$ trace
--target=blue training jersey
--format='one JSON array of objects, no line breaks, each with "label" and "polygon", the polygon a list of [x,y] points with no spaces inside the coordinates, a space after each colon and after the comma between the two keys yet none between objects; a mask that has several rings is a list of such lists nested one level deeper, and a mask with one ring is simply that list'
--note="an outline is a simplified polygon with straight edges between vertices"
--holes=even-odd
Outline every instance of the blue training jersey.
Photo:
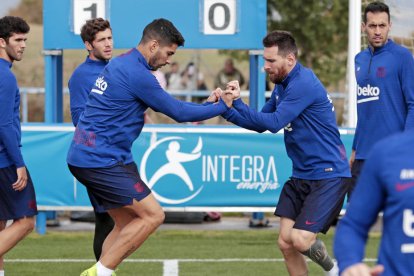
[{"label": "blue training jersey", "polygon": [[292,177],[311,180],[325,179],[336,177],[349,177],[350,173],[344,145],[340,139],[340,135],[336,123],[336,119],[333,105],[325,89],[319,80],[311,70],[297,63],[280,85],[276,85],[271,97],[266,103],[260,112],[255,111],[243,103],[241,99],[234,101],[234,108],[225,113],[224,117],[235,124],[258,132],[269,131],[275,133],[284,127],[284,137],[287,153],[292,161],[293,167]]},{"label": "blue training jersey", "polygon": [[120,162],[127,164],[133,162],[131,151],[133,141],[139,136],[144,124],[144,113],[149,106],[156,112],[161,112],[179,122],[206,120],[221,114],[229,109],[221,99],[217,104],[203,105],[185,102],[176,99],[161,88],[155,77],[150,71],[150,67],[140,52],[134,48],[128,52],[111,60],[96,80],[88,99],[85,110],[80,117],[67,157],[67,161],[70,165],[87,168],[109,167]]},{"label": "blue training jersey", "polygon": [[351,265],[362,262],[364,255],[364,249],[370,227],[376,222],[379,212],[383,210],[383,227],[378,259],[378,263],[384,265],[385,270],[382,276],[401,275],[412,275],[414,271],[414,149],[414,131],[410,130],[405,132],[396,134],[382,140],[375,145],[367,158],[355,189],[352,195],[345,215],[338,225],[334,242],[334,251],[341,272]]},{"label": "blue training jersey", "polygon": [[70,95],[70,108],[73,125],[76,126],[79,120],[81,114],[85,108],[86,102],[89,94],[93,85],[97,78],[104,68],[108,63],[108,61],[100,60],[93,60],[87,57],[85,61],[76,68],[69,80],[68,84]]},{"label": "blue training jersey", "polygon": [[356,152],[356,159],[365,159],[370,150],[375,143],[389,135],[408,129],[414,128],[414,62],[413,57],[409,50],[395,43],[390,39],[383,47],[377,48],[373,51],[369,47],[355,56],[355,72],[357,83],[357,108],[358,120],[353,144],[353,148]]},{"label": "blue training jersey", "polygon": [[0,58],[0,134],[0,168],[8,167],[14,164],[17,168],[25,166],[20,149],[21,145],[21,136],[20,113],[19,114],[20,106],[20,95],[16,79],[14,75],[11,71],[12,63]]}]

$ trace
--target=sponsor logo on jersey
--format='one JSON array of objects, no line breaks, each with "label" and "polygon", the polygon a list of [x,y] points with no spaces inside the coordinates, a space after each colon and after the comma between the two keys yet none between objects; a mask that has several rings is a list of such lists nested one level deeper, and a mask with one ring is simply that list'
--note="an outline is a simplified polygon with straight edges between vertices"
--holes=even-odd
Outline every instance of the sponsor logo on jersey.
[{"label": "sponsor logo on jersey", "polygon": [[402,241],[406,242],[408,242],[401,245],[401,253],[410,254],[414,253],[414,243],[412,243],[414,236],[414,213],[412,209],[405,209],[403,212],[403,221],[402,226],[403,233],[408,237],[404,237]]},{"label": "sponsor logo on jersey", "polygon": [[103,75],[102,77],[98,77],[95,83],[95,87],[91,90],[91,92],[96,93],[102,95],[104,93],[108,86],[107,82],[105,81]]},{"label": "sponsor logo on jersey", "polygon": [[292,132],[293,130],[292,124],[290,123],[284,127],[284,130],[288,132]]},{"label": "sponsor logo on jersey", "polygon": [[402,169],[400,173],[400,179],[405,180],[410,179],[414,179],[414,169]]},{"label": "sponsor logo on jersey", "polygon": [[378,87],[372,86],[368,85],[364,87],[360,87],[358,84],[357,91],[358,98],[357,103],[362,103],[372,101],[379,100],[380,93],[380,89]]},{"label": "sponsor logo on jersey", "polygon": [[327,94],[327,98],[330,103],[332,107],[331,109],[333,113],[335,111],[332,99],[331,99],[329,94]]}]

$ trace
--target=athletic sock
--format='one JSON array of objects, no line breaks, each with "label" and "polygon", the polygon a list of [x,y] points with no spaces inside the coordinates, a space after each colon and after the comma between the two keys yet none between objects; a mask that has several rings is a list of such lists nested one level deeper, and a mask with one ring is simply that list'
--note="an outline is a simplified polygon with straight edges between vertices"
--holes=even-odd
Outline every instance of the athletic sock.
[{"label": "athletic sock", "polygon": [[99,261],[98,261],[96,265],[97,269],[97,276],[111,276],[113,271],[115,270],[112,270],[106,267]]},{"label": "athletic sock", "polygon": [[325,271],[329,271],[333,268],[334,264],[332,259],[328,254],[328,253],[324,244],[321,240],[317,239],[316,240],[307,251],[301,252],[304,255],[308,257],[313,261],[321,266]]},{"label": "athletic sock", "polygon": [[4,270],[0,270],[0,276],[4,276],[5,275]]}]

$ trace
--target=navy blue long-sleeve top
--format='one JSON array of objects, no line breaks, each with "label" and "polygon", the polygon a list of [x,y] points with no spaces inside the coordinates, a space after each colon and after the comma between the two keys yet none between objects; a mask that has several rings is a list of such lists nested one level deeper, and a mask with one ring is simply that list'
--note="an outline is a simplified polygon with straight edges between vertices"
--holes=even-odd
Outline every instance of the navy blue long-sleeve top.
[{"label": "navy blue long-sleeve top", "polygon": [[350,266],[363,262],[365,246],[371,226],[377,221],[379,212],[383,211],[383,228],[377,263],[384,265],[385,270],[382,276],[403,275],[412,275],[414,271],[414,149],[414,130],[409,130],[404,132],[392,135],[374,145],[367,158],[355,189],[352,195],[345,215],[338,225],[334,241],[334,252],[341,273]]},{"label": "navy blue long-sleeve top", "polygon": [[287,153],[292,161],[293,169],[292,176],[297,178],[315,180],[336,177],[350,177],[349,166],[347,161],[346,152],[337,127],[334,109],[332,102],[329,98],[326,90],[312,71],[297,63],[280,85],[276,85],[270,99],[266,103],[260,112],[250,108],[239,99],[233,102],[234,107],[225,113],[223,117],[237,125],[259,132],[268,131],[275,133],[284,128],[284,137]]},{"label": "navy blue long-sleeve top", "polygon": [[69,90],[70,94],[70,108],[73,125],[76,126],[79,120],[81,114],[84,110],[88,96],[97,78],[104,68],[108,63],[108,61],[98,60],[93,60],[87,57],[85,61],[76,68],[69,80],[68,85]]},{"label": "navy blue long-sleeve top", "polygon": [[391,39],[383,46],[374,50],[368,48],[356,55],[355,60],[355,72],[357,83],[357,111],[358,117],[356,131],[353,144],[353,148],[356,152],[356,159],[365,159],[374,144],[380,140],[391,134],[414,128],[414,60],[411,52],[407,49],[395,43]]},{"label": "navy blue long-sleeve top", "polygon": [[140,52],[134,48],[128,52],[111,60],[96,80],[88,99],[85,110],[81,115],[67,157],[67,162],[73,166],[89,168],[108,167],[120,162],[127,164],[133,162],[131,151],[132,143],[140,134],[144,124],[144,113],[149,106],[155,111],[160,112],[179,122],[194,121],[199,121],[208,119],[224,113],[228,108],[221,99],[217,104],[201,105],[184,102],[176,99],[161,88],[155,77],[150,71],[150,67]]},{"label": "navy blue long-sleeve top", "polygon": [[14,164],[17,168],[25,166],[20,149],[21,145],[21,136],[20,113],[19,114],[20,106],[20,95],[16,79],[14,75],[11,71],[12,63],[0,58],[0,168],[8,167]]}]

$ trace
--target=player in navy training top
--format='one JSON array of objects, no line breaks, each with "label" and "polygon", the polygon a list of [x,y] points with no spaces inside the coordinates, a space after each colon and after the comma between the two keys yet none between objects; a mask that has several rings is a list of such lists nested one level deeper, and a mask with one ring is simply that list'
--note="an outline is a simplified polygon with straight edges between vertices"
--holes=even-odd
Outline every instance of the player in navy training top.
[{"label": "player in navy training top", "polygon": [[325,233],[338,215],[341,209],[347,189],[346,178],[350,176],[348,163],[344,146],[341,142],[339,132],[337,128],[334,108],[324,87],[312,71],[302,66],[297,60],[297,48],[294,39],[289,32],[279,31],[270,32],[263,40],[265,65],[264,69],[269,75],[270,80],[277,85],[260,113],[241,102],[238,81],[230,82],[225,93],[233,93],[236,99],[233,103],[233,108],[223,115],[226,119],[240,126],[260,132],[268,130],[275,133],[284,128],[284,139],[287,152],[293,164],[292,178],[286,182],[281,193],[275,214],[281,217],[280,233],[278,240],[279,246],[285,258],[285,262],[290,275],[306,275],[308,272],[304,254],[323,267],[325,271],[329,271],[333,268],[334,264],[322,242],[316,237],[319,232]]},{"label": "player in navy training top", "polygon": [[[85,62],[77,67],[70,78],[68,84],[70,95],[70,109],[73,123],[75,128],[85,107],[88,96],[97,78],[112,57],[113,44],[112,31],[109,21],[99,18],[89,20],[82,26],[80,35],[88,52]],[[108,235],[112,230],[114,226],[114,222],[107,212],[106,213],[101,206],[95,213],[95,230],[93,246],[95,257],[99,261],[104,241]],[[90,196],[91,201],[94,200],[93,195]]]},{"label": "player in navy training top", "polygon": [[388,135],[414,128],[414,62],[412,52],[387,38],[391,27],[389,7],[385,4],[380,2],[372,2],[365,8],[362,28],[366,34],[369,47],[355,56],[355,72],[357,83],[357,105],[358,119],[350,161],[352,173],[351,192],[354,187],[364,161],[374,144]]},{"label": "player in navy training top", "polygon": [[101,256],[98,263],[82,273],[82,275],[110,275],[121,262],[132,253],[162,224],[165,214],[147,186],[141,179],[131,153],[132,144],[139,135],[143,127],[145,110],[149,107],[156,111],[161,112],[180,122],[205,120],[226,112],[232,104],[232,96],[224,95],[217,103],[197,104],[180,101],[174,98],[161,88],[152,71],[170,63],[171,56],[175,54],[177,47],[184,45],[184,38],[171,22],[165,19],[156,19],[144,28],[143,35],[137,47],[122,55],[111,60],[96,80],[88,99],[85,110],[80,117],[68,154],[67,161],[72,174],[87,187],[88,192],[96,198],[96,202],[92,201],[95,211],[98,206],[103,206],[114,220],[116,226],[105,241]]},{"label": "player in navy training top", "polygon": [[[30,175],[26,167],[20,150],[21,144],[20,107],[20,95],[16,79],[11,69],[13,61],[21,61],[26,45],[27,35],[30,29],[29,25],[20,17],[6,16],[0,19],[0,275],[4,275],[3,264],[3,256],[28,234],[34,229],[34,217],[37,213],[37,207],[34,188]],[[8,220],[13,220],[13,223],[6,228],[6,224]]]},{"label": "player in navy training top", "polygon": [[414,149],[414,130],[408,130],[404,132],[392,135],[377,143],[372,149],[367,158],[344,217],[339,223],[337,228],[334,245],[334,251],[342,276],[359,275],[370,275],[368,266],[363,263],[364,250],[370,228],[377,220],[379,212],[383,212],[383,227],[378,258],[378,265],[372,270],[378,273],[383,270],[382,276],[401,275],[413,275],[414,271]]}]

